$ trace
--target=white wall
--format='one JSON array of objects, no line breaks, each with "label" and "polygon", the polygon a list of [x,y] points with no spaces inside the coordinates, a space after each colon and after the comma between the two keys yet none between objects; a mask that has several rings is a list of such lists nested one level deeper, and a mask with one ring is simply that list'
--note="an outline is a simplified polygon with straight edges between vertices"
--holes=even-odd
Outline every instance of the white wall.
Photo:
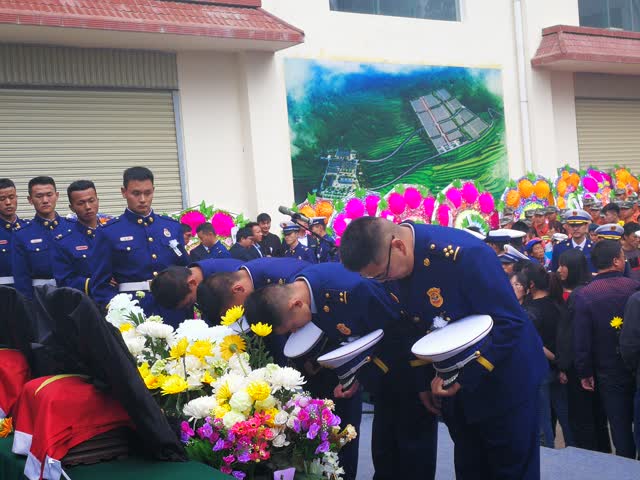
[{"label": "white wall", "polygon": [[575,76],[575,96],[585,98],[620,99],[640,99],[640,81],[637,76],[628,76],[599,74],[577,73]]}]

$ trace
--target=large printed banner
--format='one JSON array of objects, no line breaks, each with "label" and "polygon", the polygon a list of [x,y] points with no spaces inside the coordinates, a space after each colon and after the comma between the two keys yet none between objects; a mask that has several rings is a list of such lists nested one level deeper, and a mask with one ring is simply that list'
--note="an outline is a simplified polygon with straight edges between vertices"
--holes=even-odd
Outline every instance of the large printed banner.
[{"label": "large printed banner", "polygon": [[472,179],[499,198],[508,183],[508,166],[500,70],[470,68],[349,62],[303,59],[286,59],[285,64],[288,110],[291,137],[293,174],[296,202],[302,202],[310,191],[321,197],[334,199],[347,197],[358,189],[372,190],[384,194],[399,183],[424,185],[432,191],[438,191],[457,179]]}]

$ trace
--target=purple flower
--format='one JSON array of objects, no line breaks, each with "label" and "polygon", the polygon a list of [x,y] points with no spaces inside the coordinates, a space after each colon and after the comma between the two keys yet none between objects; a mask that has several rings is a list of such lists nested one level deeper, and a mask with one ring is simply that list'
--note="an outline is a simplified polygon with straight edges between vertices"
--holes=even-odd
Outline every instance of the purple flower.
[{"label": "purple flower", "polygon": [[201,439],[210,439],[213,434],[213,429],[210,424],[206,423],[203,426],[197,429],[197,433]]},{"label": "purple flower", "polygon": [[232,475],[237,479],[239,480],[243,480],[246,476],[246,473],[241,471],[233,471]]},{"label": "purple flower", "polygon": [[250,453],[247,451],[244,452],[238,455],[238,461],[241,463],[248,463],[250,460]]},{"label": "purple flower", "polygon": [[328,432],[323,430],[320,436],[321,441],[323,441],[323,442],[328,440]]},{"label": "purple flower", "polygon": [[214,452],[222,450],[225,446],[225,441],[221,438],[217,440],[212,449]]},{"label": "purple flower", "polygon": [[315,423],[310,426],[310,427],[306,435],[308,439],[315,439],[320,429],[320,426]]},{"label": "purple flower", "polygon": [[324,441],[319,445],[315,451],[315,454],[324,453],[328,451],[329,451],[330,446],[328,441]]},{"label": "purple flower", "polygon": [[224,466],[224,465],[220,467],[220,471],[223,473],[228,475],[232,473],[232,469],[228,466]]},{"label": "purple flower", "polygon": [[300,433],[301,428],[301,424],[299,420],[295,418],[293,426],[293,430],[297,433]]},{"label": "purple flower", "polygon": [[223,456],[223,460],[226,464],[230,464],[234,462],[235,461],[235,457],[233,455],[229,455],[224,457]]},{"label": "purple flower", "polygon": [[193,430],[185,420],[181,424],[181,440],[183,443],[187,443],[194,435],[194,431]]}]

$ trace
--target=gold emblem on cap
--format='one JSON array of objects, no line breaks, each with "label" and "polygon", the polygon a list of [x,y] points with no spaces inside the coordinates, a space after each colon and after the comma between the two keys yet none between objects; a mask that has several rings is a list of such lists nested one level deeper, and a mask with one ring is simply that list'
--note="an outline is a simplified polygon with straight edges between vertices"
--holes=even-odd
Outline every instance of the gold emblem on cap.
[{"label": "gold emblem on cap", "polygon": [[429,298],[430,302],[433,307],[438,308],[442,306],[444,302],[443,298],[441,294],[441,289],[439,288],[434,288],[436,287],[429,289],[426,293]]},{"label": "gold emblem on cap", "polygon": [[330,313],[330,309],[329,306],[325,305],[323,308],[324,312],[328,313],[329,311]]},{"label": "gold emblem on cap", "polygon": [[342,334],[346,336],[350,336],[352,332],[351,329],[344,324],[342,323],[340,323],[336,325],[337,330]]}]

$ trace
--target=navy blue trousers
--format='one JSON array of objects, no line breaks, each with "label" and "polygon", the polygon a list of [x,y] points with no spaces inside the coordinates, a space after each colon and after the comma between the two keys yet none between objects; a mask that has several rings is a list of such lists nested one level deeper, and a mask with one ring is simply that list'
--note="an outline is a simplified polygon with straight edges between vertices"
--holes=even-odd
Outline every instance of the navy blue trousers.
[{"label": "navy blue trousers", "polygon": [[418,479],[423,480],[434,480],[436,470],[438,421],[436,417],[427,411],[415,391],[406,393],[389,391],[377,396],[374,401],[375,407],[372,431],[372,454],[375,471],[374,480]]},{"label": "navy blue trousers", "polygon": [[511,410],[476,423],[470,423],[466,420],[461,401],[455,397],[443,400],[443,416],[455,445],[454,449],[456,480],[540,480],[540,459],[538,409],[538,398],[535,394],[533,398]]}]

